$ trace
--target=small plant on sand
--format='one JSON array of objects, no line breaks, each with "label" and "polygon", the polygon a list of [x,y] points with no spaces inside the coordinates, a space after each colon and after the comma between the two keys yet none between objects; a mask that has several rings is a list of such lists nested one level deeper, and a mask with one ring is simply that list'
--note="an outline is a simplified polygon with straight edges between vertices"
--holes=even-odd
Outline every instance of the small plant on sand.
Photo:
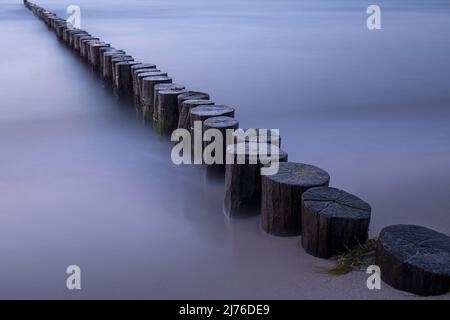
[{"label": "small plant on sand", "polygon": [[375,252],[377,239],[373,238],[368,240],[365,244],[359,244],[354,248],[341,255],[335,257],[332,259],[336,261],[336,265],[328,270],[329,273],[337,275],[340,275],[348,273],[356,269],[357,270],[369,265],[374,264],[375,258]]}]

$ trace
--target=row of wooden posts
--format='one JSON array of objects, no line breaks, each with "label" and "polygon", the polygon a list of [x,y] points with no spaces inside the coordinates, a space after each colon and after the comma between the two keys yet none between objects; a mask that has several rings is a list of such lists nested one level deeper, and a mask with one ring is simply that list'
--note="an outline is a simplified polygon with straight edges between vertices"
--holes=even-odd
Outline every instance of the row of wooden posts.
[{"label": "row of wooden posts", "polygon": [[[301,236],[301,243],[306,252],[316,257],[330,258],[367,241],[371,211],[370,205],[356,196],[339,189],[329,187],[330,177],[326,171],[316,166],[288,161],[288,154],[281,150],[274,161],[279,161],[279,171],[272,175],[260,175],[263,162],[241,164],[211,165],[206,166],[207,172],[224,175],[226,188],[224,210],[228,217],[237,218],[260,214],[262,227],[267,233],[278,236]],[[102,75],[106,81],[110,81],[119,93],[132,94],[141,108],[144,118],[152,121],[159,131],[169,133],[178,128],[194,131],[194,121],[201,121],[204,131],[213,128],[223,132],[227,129],[239,129],[239,123],[235,118],[235,109],[226,105],[216,105],[207,93],[186,90],[185,86],[174,83],[167,73],[158,69],[155,64],[138,62],[123,50],[115,48],[84,30],[69,27],[66,20],[26,0],[24,4],[43,20],[56,35]],[[415,233],[407,232],[412,226],[400,225],[383,228],[378,241],[376,262],[382,271],[381,278],[396,288],[420,294],[441,294],[449,291],[450,284],[450,238],[427,228],[415,226],[420,229]],[[427,248],[423,246],[424,237],[438,238],[442,240],[436,245],[437,254],[431,258],[440,266],[436,270],[430,269],[428,260],[420,261],[411,266],[407,254],[400,247],[409,242],[415,252],[426,252]],[[250,137],[245,136],[226,149],[235,157],[250,158],[261,143],[280,145],[281,139],[275,135],[262,142],[253,142]],[[258,139],[260,130],[254,131]],[[424,253],[424,259],[430,258]],[[422,234],[417,241],[417,234]]]}]

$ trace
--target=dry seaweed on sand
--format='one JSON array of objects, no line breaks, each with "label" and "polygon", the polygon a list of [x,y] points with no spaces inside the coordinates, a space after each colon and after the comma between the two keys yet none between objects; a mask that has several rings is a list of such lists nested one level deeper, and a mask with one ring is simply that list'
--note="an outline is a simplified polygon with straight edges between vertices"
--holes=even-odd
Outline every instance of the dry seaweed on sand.
[{"label": "dry seaweed on sand", "polygon": [[336,256],[332,259],[335,261],[335,266],[327,270],[329,274],[340,275],[348,273],[354,270],[358,270],[364,267],[369,265],[374,264],[375,258],[375,251],[377,238],[369,239],[369,240],[363,244],[358,244],[357,246],[343,254]]}]

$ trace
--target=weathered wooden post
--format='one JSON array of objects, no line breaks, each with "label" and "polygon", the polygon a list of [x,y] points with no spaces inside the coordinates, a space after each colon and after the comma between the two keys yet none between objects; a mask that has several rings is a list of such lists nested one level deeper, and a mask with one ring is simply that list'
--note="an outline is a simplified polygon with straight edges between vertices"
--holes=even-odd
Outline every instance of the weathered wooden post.
[{"label": "weathered wooden post", "polygon": [[[167,73],[163,72],[160,70],[156,68],[145,68],[143,69],[133,70],[132,72],[133,84],[133,92],[136,100],[138,104],[141,104],[140,98],[141,86],[141,81],[143,77],[152,75],[151,73],[157,72],[158,74],[155,75],[163,75],[167,76]],[[148,74],[146,75],[143,74]]]},{"label": "weathered wooden post", "polygon": [[[93,51],[92,49],[93,47],[102,46],[108,46],[110,45],[106,43],[101,41],[96,41],[98,42],[92,41],[94,42],[87,42],[86,45],[86,57],[85,57],[88,64],[92,66],[95,70],[95,66],[93,65],[92,56]],[[96,54],[98,54],[98,51],[95,51]]]},{"label": "weathered wooden post", "polygon": [[50,28],[51,30],[51,26],[52,20],[55,16],[55,14],[54,13],[48,12],[45,16],[45,22],[49,29]]},{"label": "weathered wooden post", "polygon": [[50,19],[54,14],[50,12],[45,12],[44,17],[44,21],[45,23],[49,28],[50,24]]},{"label": "weathered wooden post", "polygon": [[111,80],[113,79],[112,68],[112,59],[115,58],[122,56],[128,56],[124,53],[121,53],[113,51],[111,52],[106,51],[103,55],[103,70],[102,74],[104,79]]},{"label": "weathered wooden post", "polygon": [[80,31],[77,29],[68,29],[66,33],[66,38],[67,36],[66,42],[69,47],[71,46],[71,41],[73,41],[73,35],[78,33]]},{"label": "weathered wooden post", "polygon": [[[209,163],[208,159],[204,159],[205,165],[206,175],[212,177],[218,176],[223,174],[225,170],[226,156],[227,142],[232,143],[232,132],[239,127],[239,122],[235,119],[230,117],[224,116],[220,116],[216,117],[212,117],[207,119],[203,122],[203,137],[208,135],[208,129],[215,129],[220,131],[222,139],[222,144],[221,148],[222,156],[216,155],[215,151],[210,153],[213,158],[211,160],[215,159],[218,162]],[[195,143],[193,140],[194,160],[199,157],[195,154],[202,156]],[[203,147],[205,151],[209,148],[207,147],[214,141],[203,141]]]},{"label": "weathered wooden post", "polygon": [[[209,100],[210,98],[209,94],[202,92],[192,91],[188,91],[184,93],[179,95],[177,99],[178,100],[179,118],[181,118],[182,111],[183,105],[182,105],[184,101],[189,100]],[[189,116],[189,112],[185,117],[186,118],[190,117]],[[189,122],[187,122],[186,125],[189,126]],[[180,121],[178,127],[180,128]],[[189,127],[185,128],[188,129],[188,128]]]},{"label": "weathered wooden post", "polygon": [[73,48],[75,37],[75,36],[80,35],[87,35],[88,33],[86,31],[79,29],[75,30],[73,30],[69,31],[68,40],[68,45]]},{"label": "weathered wooden post", "polygon": [[82,48],[82,56],[87,63],[89,63],[89,57],[90,45],[93,44],[102,43],[102,41],[100,40],[95,40],[91,39],[90,41],[86,41],[81,45],[85,48]]},{"label": "weathered wooden post", "polygon": [[234,118],[235,113],[235,109],[232,107],[224,105],[201,105],[191,109],[190,116],[190,123],[191,129],[194,129],[194,122],[197,121],[201,122],[202,126],[204,121],[209,118],[214,117],[225,116],[229,117]]},{"label": "weathered wooden post", "polygon": [[61,25],[65,25],[67,24],[66,20],[58,17],[53,23],[53,28],[55,33],[59,38],[60,36],[58,34],[58,27]]},{"label": "weathered wooden post", "polygon": [[72,43],[71,45],[74,50],[79,51],[79,42],[81,37],[87,37],[92,36],[87,32],[83,32],[85,33],[78,33],[74,35],[72,39]]},{"label": "weathered wooden post", "polygon": [[66,20],[62,19],[58,19],[60,20],[55,21],[55,28],[56,34],[59,39],[62,39],[64,29],[66,28]]},{"label": "weathered wooden post", "polygon": [[56,14],[52,13],[49,13],[46,18],[46,23],[51,30],[52,28],[52,26],[53,20],[57,18]]},{"label": "weathered wooden post", "polygon": [[50,14],[49,16],[48,14],[48,21],[47,23],[50,29],[52,29],[53,32],[54,30],[54,21],[59,18],[54,14]]},{"label": "weathered wooden post", "polygon": [[67,43],[68,42],[68,38],[69,32],[72,30],[68,28],[65,28],[63,32],[63,35],[62,40]]},{"label": "weathered wooden post", "polygon": [[72,38],[73,40],[73,35],[78,33],[82,31],[78,29],[68,29],[67,32],[66,38],[67,37],[66,41],[68,46],[71,46],[71,41],[73,41]]},{"label": "weathered wooden post", "polygon": [[301,243],[306,252],[314,256],[322,258],[329,258],[336,255],[344,253],[349,250],[360,244],[364,244],[368,238],[368,233],[371,214],[371,208],[369,204],[357,197],[344,191],[335,188],[325,187],[312,188],[303,193],[302,198],[302,233]]},{"label": "weathered wooden post", "polygon": [[147,71],[147,69],[143,69],[136,71],[136,76],[137,88],[139,99],[139,104],[144,107],[144,102],[142,99],[142,79],[146,77],[155,76],[168,76],[167,73],[162,71],[158,69],[150,69],[150,71]]},{"label": "weathered wooden post", "polygon": [[94,42],[100,42],[99,38],[91,37],[89,38],[81,38],[80,45],[80,57],[82,58],[86,58],[87,56],[87,46],[86,48],[87,43]]},{"label": "weathered wooden post", "polygon": [[[158,115],[157,108],[158,110],[159,98],[159,94],[158,96],[159,91],[166,90],[172,90],[176,91],[185,89],[185,86],[179,84],[171,83],[159,83],[161,84],[156,84],[154,88],[154,100],[153,105],[155,106],[155,110],[153,120],[154,118],[155,124],[157,121]],[[185,92],[184,90],[183,93]]]},{"label": "weathered wooden post", "polygon": [[64,30],[63,39],[70,47],[71,36],[72,37],[74,33],[75,34],[80,32],[84,30],[82,30],[73,28],[67,28]]},{"label": "weathered wooden post", "polygon": [[44,21],[46,25],[50,28],[51,18],[55,16],[55,14],[51,12],[46,12],[44,16]]},{"label": "weathered wooden post", "polygon": [[89,57],[89,48],[90,44],[95,43],[100,43],[102,42],[98,39],[89,39],[91,40],[82,41],[81,44],[80,56],[84,59],[82,60],[88,61]]},{"label": "weathered wooden post", "polygon": [[117,72],[116,66],[118,63],[130,61],[134,61],[134,58],[129,55],[120,55],[112,57],[111,62],[111,70],[113,85],[114,85],[116,77],[116,70]]},{"label": "weathered wooden post", "polygon": [[162,133],[169,133],[177,128],[178,122],[178,103],[177,96],[185,92],[185,87],[181,85],[173,84],[171,86],[164,88],[160,91],[158,86],[163,84],[157,84],[154,89],[154,103],[155,109],[153,115],[153,119],[158,129]]},{"label": "weathered wooden post", "polygon": [[98,56],[99,54],[99,67],[98,67],[102,74],[103,74],[104,62],[104,53],[108,52],[109,53],[124,54],[125,56],[125,51],[121,50],[111,47],[101,47],[100,46]]},{"label": "weathered wooden post", "polygon": [[89,34],[85,34],[87,35],[82,35],[78,36],[75,40],[74,47],[75,51],[77,51],[81,57],[81,45],[84,39],[85,41],[89,40],[96,39],[96,38]]},{"label": "weathered wooden post", "polygon": [[158,76],[149,76],[142,78],[141,99],[143,103],[144,113],[144,119],[148,120],[153,118],[154,108],[153,104],[154,100],[154,85],[161,83],[172,83],[172,78],[165,76]]},{"label": "weathered wooden post", "polygon": [[272,163],[288,162],[288,154],[275,146],[265,143],[247,142],[235,144],[228,146],[226,151],[233,163],[227,163],[225,173],[225,187],[224,210],[226,216],[233,218],[238,218],[254,216],[260,214],[261,198],[261,168],[265,165]]},{"label": "weathered wooden post", "polygon": [[445,294],[449,292],[450,286],[450,237],[446,235],[425,227],[414,225],[393,225],[382,229],[378,239],[376,251],[376,260],[375,264],[380,267],[381,275],[382,280],[394,288],[420,295],[427,296]]},{"label": "weathered wooden post", "polygon": [[55,15],[56,16],[52,17],[51,22],[51,26],[52,30],[56,33],[56,28],[57,24],[63,20],[64,19],[62,19]]},{"label": "weathered wooden post", "polygon": [[50,24],[49,23],[49,18],[52,14],[51,12],[45,11],[43,16],[43,20],[46,25]]},{"label": "weathered wooden post", "polygon": [[57,37],[61,40],[62,39],[62,35],[64,30],[64,25],[62,22],[61,24],[57,24],[55,28],[56,28],[56,33]]},{"label": "weathered wooden post", "polygon": [[100,65],[100,48],[106,48],[110,47],[110,45],[105,43],[96,43],[98,44],[94,44],[90,45],[89,60],[89,61],[91,65],[94,69],[99,69]]},{"label": "weathered wooden post", "polygon": [[156,65],[149,63],[138,63],[140,64],[133,65],[131,68],[131,75],[132,79],[133,91],[134,95],[137,97],[138,94],[137,81],[136,77],[139,71],[145,72],[146,71],[156,71]]},{"label": "weathered wooden post", "polygon": [[[202,137],[204,121],[210,118],[215,117],[220,117],[222,116],[234,118],[235,110],[231,107],[223,105],[210,105],[206,104],[204,105],[200,105],[195,107],[191,109],[190,116],[190,128],[192,137],[198,136]],[[195,121],[196,122],[200,123],[199,130],[194,126]],[[192,100],[187,100],[184,102],[191,101]],[[208,100],[201,100],[204,101],[210,101]],[[194,147],[194,144],[191,145]]]},{"label": "weathered wooden post", "polygon": [[262,223],[263,229],[270,234],[281,236],[295,236],[301,234],[301,221],[302,217],[301,202],[301,196],[307,190],[314,187],[328,186],[330,178],[329,174],[325,171],[315,166],[304,164],[288,162],[283,162],[279,164],[278,173],[273,175],[266,175],[262,176],[262,201],[261,205]]},{"label": "weathered wooden post", "polygon": [[122,61],[124,62],[120,62],[115,65],[115,75],[114,84],[116,89],[122,92],[131,92],[132,86],[131,70],[131,66],[136,65],[134,64],[139,64],[139,62],[131,61]]},{"label": "weathered wooden post", "polygon": [[195,107],[202,105],[214,105],[214,102],[210,100],[204,99],[188,99],[190,100],[186,100],[182,101],[181,106],[179,117],[178,128],[181,128],[189,130],[190,128],[191,121],[190,120],[190,116],[191,110]]}]

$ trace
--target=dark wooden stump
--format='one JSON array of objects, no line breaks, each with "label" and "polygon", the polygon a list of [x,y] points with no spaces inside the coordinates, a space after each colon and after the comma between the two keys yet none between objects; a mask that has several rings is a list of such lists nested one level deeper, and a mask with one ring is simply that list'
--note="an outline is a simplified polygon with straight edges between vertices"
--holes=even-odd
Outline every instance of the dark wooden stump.
[{"label": "dark wooden stump", "polygon": [[72,33],[69,39],[69,46],[73,48],[74,48],[75,42],[78,41],[79,37],[89,35],[88,31],[80,30],[78,32]]},{"label": "dark wooden stump", "polygon": [[56,18],[55,14],[51,13],[47,13],[49,14],[46,14],[45,18],[45,22],[50,29],[51,29],[52,23],[55,18]]},{"label": "dark wooden stump", "polygon": [[126,53],[122,50],[117,49],[112,47],[100,47],[99,50],[99,67],[98,67],[101,73],[103,74],[104,62],[104,55],[106,52],[111,53],[121,54],[125,54]]},{"label": "dark wooden stump", "polygon": [[80,40],[81,38],[86,39],[88,37],[92,37],[89,33],[85,32],[87,33],[82,33],[74,35],[73,40],[72,47],[75,51],[79,51]]},{"label": "dark wooden stump", "polygon": [[72,30],[68,28],[65,28],[63,32],[62,40],[66,43],[68,43],[68,40],[69,32]]},{"label": "dark wooden stump", "polygon": [[75,28],[73,29],[67,29],[66,33],[66,42],[68,46],[72,46],[73,38],[74,35],[79,33],[83,33],[84,31],[80,29],[75,29]]},{"label": "dark wooden stump", "polygon": [[376,264],[380,267],[382,280],[394,288],[405,291],[424,296],[437,295],[448,293],[450,289],[450,237],[446,235],[430,229],[421,226],[411,225],[393,225],[383,229],[379,235],[376,252]]},{"label": "dark wooden stump", "polygon": [[240,129],[236,130],[234,135],[236,143],[252,142],[267,143],[274,144],[281,148],[281,136],[277,133],[273,132],[269,129],[250,128],[248,129]]},{"label": "dark wooden stump", "polygon": [[[153,115],[153,119],[155,123],[157,123],[158,115],[159,96],[159,92],[164,90],[175,91],[183,90],[183,94],[184,92],[185,86],[177,84],[171,83],[159,83],[161,84],[156,84],[154,88],[154,100],[153,104],[155,107],[155,111]],[[178,109],[177,111],[177,119],[178,117]]]},{"label": "dark wooden stump", "polygon": [[[269,161],[288,162],[288,155],[284,150],[279,150],[278,155],[271,156],[270,153],[266,156],[259,156],[262,144],[250,142],[252,143],[241,143],[228,146],[227,152],[233,160],[233,163],[226,163],[225,182],[225,190],[224,209],[226,216],[234,218],[248,217],[260,214],[261,208],[261,168]],[[243,157],[245,163],[238,163],[238,157]],[[270,146],[265,143],[263,150],[270,150]]]},{"label": "dark wooden stump", "polygon": [[[189,100],[208,100],[210,99],[209,94],[201,92],[193,91],[188,91],[178,96],[177,100],[178,105],[179,115],[181,118],[182,110],[182,105],[184,101]],[[189,125],[189,122],[186,124]],[[188,113],[187,116],[189,115]]]},{"label": "dark wooden stump", "polygon": [[137,88],[139,100],[140,105],[143,106],[145,102],[141,99],[142,97],[142,79],[147,77],[154,76],[168,76],[168,74],[158,69],[150,69],[150,71],[145,71],[145,69],[137,71],[136,77],[137,87]]},{"label": "dark wooden stump", "polygon": [[64,30],[66,27],[62,24],[56,26],[56,34],[60,41],[61,39],[62,41],[62,35],[63,37]]},{"label": "dark wooden stump", "polygon": [[[215,178],[219,177],[223,177],[225,172],[226,154],[227,142],[231,140],[232,134],[239,126],[239,122],[235,119],[230,117],[222,116],[217,117],[213,117],[206,119],[203,123],[203,136],[210,129],[216,129],[220,131],[222,136],[222,157],[219,157],[218,163],[209,164],[207,159],[204,158],[206,166],[205,168],[206,172],[206,176],[210,176]],[[203,149],[207,148],[214,141],[203,141]],[[196,143],[193,145],[194,157],[196,161],[195,152],[198,152]],[[215,153],[215,152],[211,154],[215,157]]]},{"label": "dark wooden stump", "polygon": [[103,54],[103,70],[102,74],[104,79],[112,80],[113,79],[112,66],[112,59],[123,56],[129,56],[124,53],[114,52],[108,52],[108,51]]},{"label": "dark wooden stump", "polygon": [[263,229],[270,234],[281,236],[295,236],[301,234],[301,219],[302,221],[301,198],[302,194],[307,190],[314,187],[328,186],[330,178],[327,172],[315,166],[304,164],[288,162],[279,164],[278,174],[262,176],[262,202],[261,206],[262,222]]},{"label": "dark wooden stump", "polygon": [[115,73],[114,85],[117,90],[121,92],[128,93],[130,93],[132,89],[132,85],[131,68],[133,65],[138,64],[138,62],[130,61],[123,61],[125,62],[120,62],[115,65]]},{"label": "dark wooden stump", "polygon": [[83,35],[85,36],[80,36],[78,39],[78,45],[77,43],[78,51],[78,52],[81,57],[81,52],[84,41],[95,40],[99,40],[99,39],[91,35]]},{"label": "dark wooden stump", "polygon": [[194,129],[194,122],[198,120],[201,124],[202,129],[203,127],[203,122],[207,119],[212,117],[225,116],[229,117],[234,118],[235,113],[235,109],[229,106],[223,105],[201,105],[191,109],[190,114],[190,123],[191,129]]},{"label": "dark wooden stump", "polygon": [[50,27],[51,25],[52,30],[56,33],[56,28],[59,24],[63,22],[63,21],[66,22],[64,19],[62,19],[55,15],[52,19],[51,22]]},{"label": "dark wooden stump", "polygon": [[156,86],[154,90],[156,95],[157,92],[158,98],[154,100],[158,103],[155,107],[154,115],[153,119],[157,125],[158,130],[162,133],[169,133],[176,129],[178,124],[178,103],[177,96],[185,92],[184,86],[177,85],[159,91],[158,92]]},{"label": "dark wooden stump", "polygon": [[59,17],[55,17],[55,18],[52,24],[52,28],[56,34],[57,31],[57,27],[63,23],[66,23],[66,20]]},{"label": "dark wooden stump", "polygon": [[[203,132],[203,127],[204,121],[210,118],[214,117],[218,117],[222,116],[234,118],[234,108],[228,106],[222,105],[212,105],[204,104],[192,108],[190,114],[190,128],[192,137],[198,136],[202,136]],[[210,173],[214,173],[213,170],[217,167],[211,167],[210,170],[207,170],[207,175]],[[221,177],[223,169],[218,171],[216,176]],[[199,126],[194,126],[195,122],[199,122]],[[192,140],[192,148],[194,148],[194,144]],[[208,100],[200,100],[203,101],[210,101]],[[190,99],[186,101],[191,101]]]},{"label": "dark wooden stump", "polygon": [[[140,103],[141,82],[142,78],[146,76],[151,76],[152,73],[158,73],[155,75],[166,75],[167,77],[167,73],[163,72],[160,70],[156,68],[144,68],[146,69],[141,69],[133,71],[133,91],[135,96],[139,102]],[[144,74],[148,74],[149,75],[144,75]]]},{"label": "dark wooden stump", "polygon": [[51,30],[54,31],[53,27],[54,23],[58,18],[59,20],[59,17],[55,14],[51,14],[53,15],[49,15],[48,20],[48,25]]},{"label": "dark wooden stump", "polygon": [[59,26],[64,25],[66,25],[66,20],[61,18],[57,17],[58,18],[54,20],[53,25],[54,26],[52,26],[55,33],[56,33],[57,37],[61,37],[58,34],[58,30]]},{"label": "dark wooden stump", "polygon": [[144,119],[147,120],[153,119],[154,107],[153,103],[154,101],[154,88],[156,84],[165,83],[172,83],[172,78],[165,76],[160,76],[154,75],[156,76],[149,76],[142,78],[141,83],[142,83],[141,92],[141,100],[143,104],[144,112]]},{"label": "dark wooden stump", "polygon": [[190,116],[191,110],[195,107],[202,105],[214,105],[214,102],[210,100],[204,99],[189,99],[191,100],[186,100],[182,101],[179,116],[178,128],[181,128],[189,130],[191,121],[190,120]]},{"label": "dark wooden stump", "polygon": [[87,49],[86,47],[87,43],[94,42],[100,42],[99,38],[89,37],[91,38],[86,38],[81,40],[80,43],[80,49],[79,54],[80,52],[80,57],[85,58],[86,58],[87,54]]},{"label": "dark wooden stump", "polygon": [[112,56],[111,63],[111,70],[113,85],[115,84],[116,74],[117,69],[116,66],[119,63],[123,62],[127,62],[134,61],[133,57],[132,57],[129,55],[121,55],[113,57]]},{"label": "dark wooden stump", "polygon": [[68,37],[68,45],[72,48],[75,40],[75,36],[80,35],[84,35],[89,34],[85,31],[80,29],[74,29],[70,31]]},{"label": "dark wooden stump", "polygon": [[63,41],[64,40],[69,46],[70,38],[71,34],[76,31],[78,30],[76,29],[69,29],[69,28],[64,31]]},{"label": "dark wooden stump", "polygon": [[335,188],[325,187],[320,187],[316,188],[312,188],[303,193],[302,200],[302,245],[306,252],[314,256],[322,258],[328,258],[345,252],[352,249],[359,244],[364,244],[368,238],[368,232],[371,214],[371,209],[370,205],[357,197],[344,191]]},{"label": "dark wooden stump", "polygon": [[55,27],[56,35],[61,41],[64,31],[64,29],[67,28],[66,25],[66,21],[63,19],[62,19],[55,22]]},{"label": "dark wooden stump", "polygon": [[75,39],[74,46],[75,51],[79,52],[80,56],[81,54],[81,45],[83,40],[91,40],[96,38],[88,34],[86,35],[81,35]]},{"label": "dark wooden stump", "polygon": [[101,41],[96,41],[98,42],[87,42],[86,45],[86,56],[85,56],[87,63],[91,65],[95,70],[96,68],[96,67],[93,63],[93,59],[92,55],[93,51],[98,57],[98,50],[94,50],[91,48],[99,46],[100,47],[108,46],[109,47],[110,45],[106,43]]},{"label": "dark wooden stump", "polygon": [[156,69],[156,65],[149,63],[140,63],[142,64],[134,65],[131,70],[131,71],[133,86],[133,92],[136,97],[138,97],[139,92],[137,84],[137,75],[140,73],[155,71],[159,71],[160,70]]},{"label": "dark wooden stump", "polygon": [[72,30],[73,29],[66,28],[63,33],[63,40],[67,45],[69,41],[69,35]]},{"label": "dark wooden stump", "polygon": [[100,65],[100,49],[103,48],[109,48],[110,46],[109,44],[103,43],[97,43],[99,44],[94,44],[90,45],[89,60],[89,61],[91,65],[94,69],[99,69]]},{"label": "dark wooden stump", "polygon": [[89,38],[81,40],[80,45],[80,49],[79,53],[81,58],[86,59],[87,57],[87,44],[92,42],[97,43],[101,41],[97,38],[92,37],[90,38]]},{"label": "dark wooden stump", "polygon": [[66,22],[64,21],[65,22],[61,22],[57,24],[55,28],[57,37],[61,40],[62,40],[63,35],[64,31],[67,27],[66,26]]},{"label": "dark wooden stump", "polygon": [[132,67],[132,71],[140,70],[145,69],[155,69],[156,67],[156,65],[151,63],[143,63],[139,62],[139,64],[137,64]]},{"label": "dark wooden stump", "polygon": [[81,32],[82,34],[83,30],[73,28],[71,29],[68,28],[64,30],[63,40],[65,41],[68,46],[71,46],[73,39],[73,35]]},{"label": "dark wooden stump", "polygon": [[57,17],[54,13],[48,12],[45,16],[45,22],[49,28],[51,28],[53,21],[53,20],[57,18]]}]

